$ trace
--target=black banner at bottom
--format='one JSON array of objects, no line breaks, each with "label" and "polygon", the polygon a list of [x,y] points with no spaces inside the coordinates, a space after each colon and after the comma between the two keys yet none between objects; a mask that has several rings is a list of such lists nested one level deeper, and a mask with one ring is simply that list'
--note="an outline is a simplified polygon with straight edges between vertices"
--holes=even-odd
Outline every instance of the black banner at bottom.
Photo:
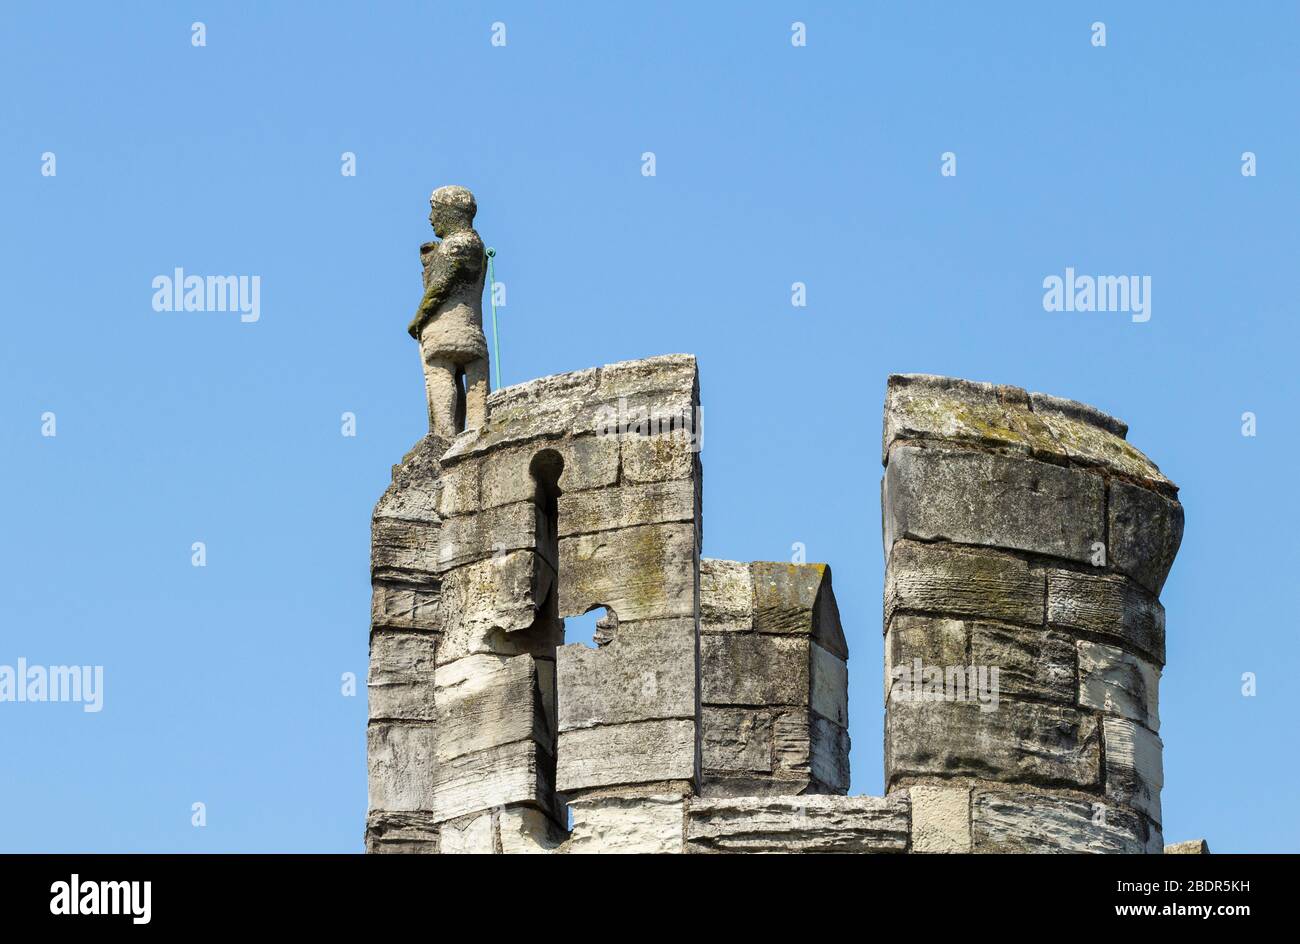
[{"label": "black banner at bottom", "polygon": [[882,916],[941,929],[984,919],[1051,918],[1069,928],[1140,923],[1181,927],[1193,921],[1224,932],[1258,917],[1281,917],[1281,896],[1296,861],[1290,856],[1159,856],[1141,857],[1025,856],[732,856],[723,861],[700,855],[635,862],[624,856],[599,866],[589,857],[462,858],[427,856],[0,855],[0,903],[6,927],[75,925],[78,930],[155,928],[205,930],[278,927],[306,930],[383,929],[387,923],[426,922],[430,932],[458,933],[470,916],[493,928],[515,921],[544,921],[552,934],[556,915],[584,923],[604,911],[649,923],[687,921],[682,930],[697,933],[713,925],[728,931],[750,924],[766,928],[775,919],[821,924]]}]

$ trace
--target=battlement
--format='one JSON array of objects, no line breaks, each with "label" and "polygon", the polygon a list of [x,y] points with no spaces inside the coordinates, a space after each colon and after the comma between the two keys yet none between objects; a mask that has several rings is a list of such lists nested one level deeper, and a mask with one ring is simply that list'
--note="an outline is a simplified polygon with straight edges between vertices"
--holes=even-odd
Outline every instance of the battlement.
[{"label": "battlement", "polygon": [[[450,437],[428,435],[401,461],[373,516],[368,848],[369,852],[1161,851],[1161,779],[1157,685],[1164,658],[1164,614],[1157,598],[1182,537],[1177,487],[1127,441],[1125,424],[1089,406],[1011,387],[918,374],[889,377],[884,416],[882,502],[885,549],[886,797],[849,797],[848,648],[827,565],[701,559],[702,481],[699,385],[695,358],[680,353],[547,377],[487,394],[485,422]],[[594,647],[565,643],[565,619],[603,609]]]}]

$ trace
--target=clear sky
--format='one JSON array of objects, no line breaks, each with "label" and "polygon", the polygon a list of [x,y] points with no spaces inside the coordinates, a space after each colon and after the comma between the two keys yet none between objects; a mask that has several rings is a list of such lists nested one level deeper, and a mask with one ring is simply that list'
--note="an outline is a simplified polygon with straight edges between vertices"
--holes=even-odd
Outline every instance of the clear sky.
[{"label": "clear sky", "polygon": [[[6,4],[0,16],[0,248],[7,300],[0,351],[0,663],[103,665],[103,706],[0,703],[0,850],[360,851],[364,817],[369,515],[391,468],[426,429],[420,361],[405,328],[421,295],[419,255],[432,187],[453,182],[473,188],[508,300],[500,315],[503,382],[673,351],[698,355],[707,430],[704,442],[706,556],[787,560],[796,541],[831,567],[850,646],[853,792],[882,792],[880,418],[887,374],[920,371],[1014,384],[1092,403],[1129,421],[1131,440],[1182,486],[1187,534],[1167,585],[1168,663],[1161,685],[1166,839],[1207,838],[1215,851],[1300,851],[1296,701],[1297,441],[1297,7],[1290,4],[824,4],[804,1],[742,4],[276,3]],[[1043,310],[1043,279],[1070,266],[1080,273],[1150,275],[1151,317]],[[154,311],[152,280],[175,270],[260,277],[260,315]],[[791,305],[791,283],[806,283],[807,307]],[[359,676],[358,696],[340,694],[344,672]],[[1242,176],[1242,152],[1255,152],[1257,176]],[[341,436],[342,413],[356,414],[356,437]],[[207,826],[191,826],[193,803],[206,803]],[[206,47],[191,45],[193,21],[206,24]],[[791,45],[793,22],[806,23],[806,47]],[[1257,414],[1257,436],[1241,435],[1245,411]],[[192,567],[193,542],[206,544],[206,567]],[[941,175],[943,152],[956,154],[956,177]],[[1257,695],[1242,696],[1245,672],[1257,673]],[[343,152],[356,154],[356,176],[341,174]],[[1091,45],[1095,21],[1106,23],[1106,46]]]}]

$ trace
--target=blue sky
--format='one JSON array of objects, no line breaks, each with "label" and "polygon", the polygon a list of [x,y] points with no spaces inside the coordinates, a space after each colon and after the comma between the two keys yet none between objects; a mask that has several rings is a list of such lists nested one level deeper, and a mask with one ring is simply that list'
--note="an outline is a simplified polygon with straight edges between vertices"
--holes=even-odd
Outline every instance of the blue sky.
[{"label": "blue sky", "polygon": [[[0,244],[8,301],[0,354],[0,663],[104,665],[104,708],[0,703],[0,851],[360,851],[365,807],[364,698],[340,695],[342,672],[364,676],[367,656],[369,515],[393,465],[426,429],[420,363],[405,326],[418,301],[428,191],[447,182],[472,187],[508,300],[500,315],[503,382],[673,351],[698,355],[705,408],[705,554],[784,561],[797,541],[831,567],[850,646],[853,792],[882,792],[880,418],[887,374],[918,370],[1014,384],[1092,403],[1129,421],[1131,440],[1182,486],[1187,534],[1165,590],[1169,656],[1161,687],[1166,839],[1207,838],[1215,851],[1300,851],[1294,687],[1300,664],[1291,591],[1297,566],[1297,238],[1296,7],[1291,5],[967,4],[203,4],[7,4],[0,16]],[[1134,325],[1124,313],[1044,312],[1042,279],[1069,266],[1081,273],[1151,275],[1152,320]],[[262,315],[153,311],[151,280],[179,266],[192,273],[260,275]],[[956,152],[958,176],[940,176],[942,152]],[[1242,672],[1258,673],[1258,695],[1242,697]],[[1241,152],[1256,152],[1258,176],[1241,175]],[[794,281],[807,283],[807,308],[790,305]],[[207,567],[191,567],[192,542],[207,544]],[[1258,436],[1241,436],[1242,412],[1258,415]],[[207,827],[191,827],[191,803],[206,803]],[[207,24],[207,47],[190,45],[193,21]],[[339,434],[343,411],[356,413],[356,438]],[[791,46],[792,22],[807,23],[807,46]],[[1107,46],[1090,45],[1092,22],[1106,23]],[[490,45],[493,21],[506,23],[506,47]],[[340,174],[342,152],[356,153],[356,177]],[[56,414],[57,437],[40,435],[45,412]],[[56,154],[56,176],[41,176],[43,153]],[[656,176],[640,173],[645,151],[655,152]]]}]

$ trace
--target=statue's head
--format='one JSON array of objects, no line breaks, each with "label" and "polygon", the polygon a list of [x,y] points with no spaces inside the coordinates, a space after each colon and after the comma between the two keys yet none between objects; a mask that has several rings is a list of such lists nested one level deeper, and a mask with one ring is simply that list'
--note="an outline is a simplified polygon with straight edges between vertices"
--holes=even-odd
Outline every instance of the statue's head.
[{"label": "statue's head", "polygon": [[441,187],[433,191],[430,198],[431,211],[429,217],[430,223],[438,237],[442,238],[456,231],[471,228],[476,212],[476,204],[473,194],[466,188],[452,185]]}]

